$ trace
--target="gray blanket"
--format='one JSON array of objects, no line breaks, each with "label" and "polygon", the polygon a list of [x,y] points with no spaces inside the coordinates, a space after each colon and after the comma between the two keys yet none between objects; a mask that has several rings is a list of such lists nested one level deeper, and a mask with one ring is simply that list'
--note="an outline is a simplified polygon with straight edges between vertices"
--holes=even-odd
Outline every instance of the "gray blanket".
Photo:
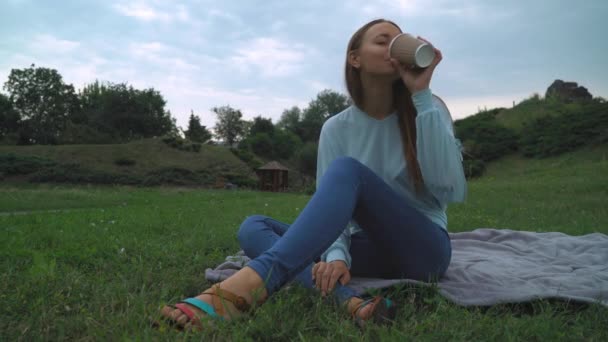
[{"label": "gray blanket", "polygon": [[[572,236],[557,232],[541,233],[508,230],[486,229],[478,229],[470,232],[450,233],[453,250],[452,261],[445,275],[438,283],[439,293],[455,303],[465,306],[484,306],[502,303],[511,303],[552,298],[591,303],[597,303],[608,306],[608,235],[597,233],[580,236]],[[207,269],[205,274],[208,281],[217,282],[227,278],[244,266],[249,260],[243,253],[239,252],[214,269]],[[362,294],[368,289],[389,287],[401,283],[407,283],[425,286],[429,284],[407,279],[389,279],[355,278],[348,284]]]}]

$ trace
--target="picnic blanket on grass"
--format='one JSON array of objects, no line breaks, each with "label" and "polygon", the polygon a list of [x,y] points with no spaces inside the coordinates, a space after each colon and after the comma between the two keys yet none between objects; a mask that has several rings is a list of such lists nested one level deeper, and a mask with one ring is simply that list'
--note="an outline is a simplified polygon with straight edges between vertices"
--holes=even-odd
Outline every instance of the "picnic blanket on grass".
[{"label": "picnic blanket on grass", "polygon": [[[486,306],[502,303],[514,303],[542,299],[559,299],[578,302],[595,303],[608,306],[608,235],[596,233],[579,236],[573,236],[556,232],[541,233],[503,229],[484,229],[460,233],[450,233],[453,252],[449,268],[437,284],[440,294],[457,304],[465,306]],[[222,281],[246,265],[249,260],[241,251],[235,255],[227,257],[225,262],[213,269],[206,269],[206,279],[212,282]],[[406,283],[426,286],[430,284],[413,280],[401,279],[353,278],[348,285],[363,294],[367,289],[385,288],[398,284]]]}]

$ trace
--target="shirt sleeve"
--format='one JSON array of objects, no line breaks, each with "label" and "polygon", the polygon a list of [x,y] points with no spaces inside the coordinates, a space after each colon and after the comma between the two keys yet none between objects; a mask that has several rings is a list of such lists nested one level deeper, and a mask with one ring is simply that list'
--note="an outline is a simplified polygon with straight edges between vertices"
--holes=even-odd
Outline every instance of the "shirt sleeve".
[{"label": "shirt sleeve", "polygon": [[[332,135],[327,134],[327,125],[323,125],[320,136],[317,160],[317,174],[316,183],[317,189],[323,175],[332,161],[339,156],[339,149]],[[351,257],[349,252],[350,244],[350,223],[347,225],[335,242],[322,254],[321,259],[327,262],[338,260],[342,260],[346,263],[348,268],[350,268],[351,262]]]},{"label": "shirt sleeve", "polygon": [[442,205],[451,202],[462,202],[466,199],[467,187],[462,162],[462,146],[459,140],[454,135],[452,120],[448,109],[440,99],[434,99],[430,89],[425,89],[412,94],[412,99],[418,114],[416,119],[417,145],[417,156],[425,186]]}]

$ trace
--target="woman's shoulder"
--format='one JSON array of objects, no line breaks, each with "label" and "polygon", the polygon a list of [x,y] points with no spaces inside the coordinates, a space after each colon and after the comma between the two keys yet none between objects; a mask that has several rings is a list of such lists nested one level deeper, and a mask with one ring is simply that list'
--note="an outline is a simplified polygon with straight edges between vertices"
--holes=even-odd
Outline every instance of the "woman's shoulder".
[{"label": "woman's shoulder", "polygon": [[349,106],[342,111],[334,115],[333,115],[324,122],[323,127],[324,130],[332,130],[340,128],[354,121],[355,117],[353,111],[353,106]]}]

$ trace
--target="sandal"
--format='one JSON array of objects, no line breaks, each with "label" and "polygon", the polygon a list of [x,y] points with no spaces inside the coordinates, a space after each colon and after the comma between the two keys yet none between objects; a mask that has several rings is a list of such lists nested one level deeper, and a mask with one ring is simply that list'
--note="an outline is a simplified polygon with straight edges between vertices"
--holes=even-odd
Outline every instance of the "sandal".
[{"label": "sandal", "polygon": [[[362,329],[369,320],[379,325],[386,325],[391,324],[394,320],[396,316],[396,311],[397,307],[390,299],[381,297],[382,296],[376,296],[360,303],[352,312],[352,316],[356,324]],[[358,316],[359,311],[364,307],[371,304],[375,305],[373,311],[371,315],[368,319],[363,319]]]},{"label": "sandal", "polygon": [[[207,316],[213,319],[220,320],[224,320],[224,315],[226,311],[224,300],[232,303],[238,311],[245,313],[251,309],[251,305],[241,296],[236,295],[229,291],[220,288],[220,284],[216,284],[211,287],[211,291],[202,292],[205,294],[212,295],[212,304],[209,304],[197,298],[187,298],[173,305],[168,305],[168,307],[179,310],[188,317],[188,321],[184,324],[184,328],[190,324],[194,327],[201,328],[200,322],[201,320],[201,316]],[[201,315],[194,312],[190,307],[190,306],[194,307],[202,311],[206,315]],[[174,326],[178,323],[168,317],[164,317],[165,320],[169,322],[169,324]],[[178,326],[178,329],[183,329],[183,327]]]}]

